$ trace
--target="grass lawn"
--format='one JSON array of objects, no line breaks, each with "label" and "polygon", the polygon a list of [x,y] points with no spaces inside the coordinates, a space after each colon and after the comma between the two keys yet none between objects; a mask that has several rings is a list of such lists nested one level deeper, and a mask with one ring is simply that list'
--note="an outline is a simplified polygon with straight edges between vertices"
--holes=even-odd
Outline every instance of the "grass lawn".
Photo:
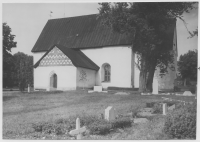
[{"label": "grass lawn", "polygon": [[[117,114],[125,114],[130,111],[131,108],[141,107],[145,107],[146,102],[152,102],[162,100],[161,96],[142,96],[136,93],[128,95],[115,95],[112,93],[93,93],[89,94],[83,91],[68,91],[66,92],[36,92],[28,94],[29,93],[11,92],[4,92],[3,95],[3,139],[30,139],[26,136],[33,132],[32,123],[41,122],[49,122],[57,120],[61,118],[67,118],[70,116],[78,114],[84,114],[95,115],[100,116],[108,106],[113,106],[116,110]],[[116,139],[124,138],[131,139],[138,139],[142,138],[145,139],[148,137],[146,136],[138,138],[139,134],[137,134],[135,129],[130,129],[132,130],[128,130],[128,133],[124,133],[116,137]],[[175,99],[190,101],[190,100],[194,100],[194,97],[174,96],[163,96],[168,97]],[[139,126],[142,127],[137,130],[145,131],[144,127]],[[134,135],[128,134],[134,131]],[[162,124],[155,122],[159,125]],[[107,139],[105,137],[101,139]],[[142,134],[140,131],[140,135]]]}]

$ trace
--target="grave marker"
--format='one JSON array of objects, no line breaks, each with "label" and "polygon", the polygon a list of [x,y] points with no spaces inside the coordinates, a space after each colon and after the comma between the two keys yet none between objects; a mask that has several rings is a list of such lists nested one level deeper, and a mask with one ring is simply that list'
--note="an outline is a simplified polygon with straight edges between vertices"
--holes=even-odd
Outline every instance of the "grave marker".
[{"label": "grave marker", "polygon": [[28,93],[30,93],[30,85],[28,83]]},{"label": "grave marker", "polygon": [[152,94],[158,94],[158,81],[155,77],[155,79],[153,79],[153,90]]},{"label": "grave marker", "polygon": [[102,92],[102,86],[94,86],[94,91],[98,92]]},{"label": "grave marker", "polygon": [[105,110],[105,119],[109,121],[111,121],[115,119],[115,114],[114,110],[112,106],[108,106]]},{"label": "grave marker", "polygon": [[183,96],[193,96],[193,94],[189,91],[185,91],[183,94]]},{"label": "grave marker", "polygon": [[163,115],[166,115],[167,113],[167,104],[165,103],[163,103]]},{"label": "grave marker", "polygon": [[74,130],[72,130],[68,133],[71,135],[78,135],[76,136],[78,141],[79,140],[82,138],[82,133],[86,131],[86,128],[84,127],[80,128],[80,120],[78,117],[76,120],[76,129]]}]

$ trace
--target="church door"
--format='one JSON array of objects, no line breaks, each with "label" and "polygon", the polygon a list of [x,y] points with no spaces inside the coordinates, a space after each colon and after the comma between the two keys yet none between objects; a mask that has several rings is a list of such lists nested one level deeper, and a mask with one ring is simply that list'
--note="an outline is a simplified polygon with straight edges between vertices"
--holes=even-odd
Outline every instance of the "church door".
[{"label": "church door", "polygon": [[50,77],[50,87],[53,88],[57,88],[57,76],[58,75],[54,74]]}]

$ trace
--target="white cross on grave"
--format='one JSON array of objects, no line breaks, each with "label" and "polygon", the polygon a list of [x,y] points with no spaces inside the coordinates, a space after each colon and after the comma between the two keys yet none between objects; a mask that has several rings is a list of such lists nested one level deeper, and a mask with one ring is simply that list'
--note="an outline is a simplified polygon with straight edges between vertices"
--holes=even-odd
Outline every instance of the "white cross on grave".
[{"label": "white cross on grave", "polygon": [[76,135],[78,136],[76,136],[78,141],[79,140],[82,138],[82,133],[86,131],[86,127],[85,126],[81,128],[80,127],[80,120],[78,117],[76,120],[76,129],[74,130],[72,130],[68,133],[73,136]]}]

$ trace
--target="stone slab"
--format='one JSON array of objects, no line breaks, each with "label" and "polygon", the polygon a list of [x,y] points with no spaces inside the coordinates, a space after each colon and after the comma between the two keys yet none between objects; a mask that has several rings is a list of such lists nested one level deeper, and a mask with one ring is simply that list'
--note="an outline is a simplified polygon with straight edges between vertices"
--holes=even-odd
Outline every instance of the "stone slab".
[{"label": "stone slab", "polygon": [[141,95],[153,95],[150,93],[141,93]]},{"label": "stone slab", "polygon": [[183,96],[193,96],[193,94],[189,91],[185,91],[183,94]]},{"label": "stone slab", "polygon": [[119,92],[115,93],[115,95],[130,95],[130,93],[126,92]]},{"label": "stone slab", "polygon": [[88,93],[92,93],[96,91],[90,90],[88,90]]},{"label": "stone slab", "polygon": [[151,116],[155,116],[157,114],[152,114],[152,112],[138,112],[137,115],[142,117]]},{"label": "stone slab", "polygon": [[98,92],[102,92],[102,86],[94,86],[94,91]]},{"label": "stone slab", "polygon": [[134,118],[134,123],[138,124],[139,123],[147,123],[149,120],[146,118]]}]

